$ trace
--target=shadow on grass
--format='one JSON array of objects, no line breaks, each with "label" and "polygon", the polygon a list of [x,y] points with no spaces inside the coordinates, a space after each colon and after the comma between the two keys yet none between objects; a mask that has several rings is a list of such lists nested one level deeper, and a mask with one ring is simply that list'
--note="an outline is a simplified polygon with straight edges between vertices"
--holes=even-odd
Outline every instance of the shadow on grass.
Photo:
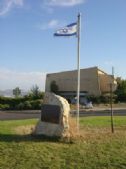
[{"label": "shadow on grass", "polygon": [[61,142],[61,138],[59,137],[50,137],[42,135],[34,135],[28,134],[30,135],[24,135],[10,134],[0,134],[0,142],[24,142],[28,141],[29,143],[29,141],[36,142]]}]

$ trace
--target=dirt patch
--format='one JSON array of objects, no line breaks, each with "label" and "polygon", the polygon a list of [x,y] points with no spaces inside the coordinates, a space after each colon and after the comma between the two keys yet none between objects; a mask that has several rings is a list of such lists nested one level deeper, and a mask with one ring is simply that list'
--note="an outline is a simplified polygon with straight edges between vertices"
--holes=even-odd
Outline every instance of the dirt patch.
[{"label": "dirt patch", "polygon": [[26,126],[21,126],[17,127],[14,129],[16,133],[16,134],[23,135],[32,134],[33,133],[35,129],[35,125],[24,125]]}]

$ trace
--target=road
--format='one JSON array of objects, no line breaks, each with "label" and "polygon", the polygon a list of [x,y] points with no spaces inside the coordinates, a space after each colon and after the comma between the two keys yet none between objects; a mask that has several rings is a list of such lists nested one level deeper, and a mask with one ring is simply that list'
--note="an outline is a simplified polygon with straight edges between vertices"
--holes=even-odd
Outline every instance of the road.
[{"label": "road", "polygon": [[0,120],[13,120],[24,119],[39,118],[40,118],[40,112],[38,109],[37,111],[35,110],[33,111],[0,111]]},{"label": "road", "polygon": [[[33,111],[29,110],[31,111],[0,111],[0,120],[11,120],[26,119],[37,118],[39,119],[41,115],[41,111],[39,110],[31,110]],[[95,116],[109,116],[110,114],[110,109],[100,108],[95,108],[88,110],[89,109],[84,110],[86,109],[81,109],[80,112],[80,117]],[[114,108],[113,111],[114,116],[126,116],[126,108]],[[76,116],[76,111],[74,110],[69,113],[73,116]]]},{"label": "road", "polygon": [[[87,110],[89,109],[85,110],[85,109],[80,110],[80,117],[82,117],[86,116],[84,117],[89,116],[110,116],[111,112],[110,109],[100,108],[94,108],[92,109],[91,109]],[[113,115],[116,116],[126,116],[126,108],[113,108]],[[76,111],[74,109],[71,113],[73,116],[76,115]]]}]

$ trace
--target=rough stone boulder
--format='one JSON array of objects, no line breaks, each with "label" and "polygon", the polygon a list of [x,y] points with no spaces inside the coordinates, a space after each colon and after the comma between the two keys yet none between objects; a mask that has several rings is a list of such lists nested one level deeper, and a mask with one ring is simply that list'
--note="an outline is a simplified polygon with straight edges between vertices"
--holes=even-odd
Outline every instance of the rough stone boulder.
[{"label": "rough stone boulder", "polygon": [[41,115],[41,119],[38,123],[36,127],[35,132],[36,134],[40,134],[48,136],[62,136],[64,137],[69,135],[69,123],[68,119],[69,117],[70,107],[66,99],[60,96],[56,95],[53,93],[45,93],[42,109]]}]

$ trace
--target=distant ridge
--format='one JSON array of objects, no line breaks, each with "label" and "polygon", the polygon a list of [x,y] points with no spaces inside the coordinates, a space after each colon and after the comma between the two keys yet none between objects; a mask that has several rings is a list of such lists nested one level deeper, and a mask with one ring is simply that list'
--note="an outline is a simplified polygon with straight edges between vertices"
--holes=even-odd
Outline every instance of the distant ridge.
[{"label": "distant ridge", "polygon": [[[14,97],[13,93],[13,89],[7,89],[5,90],[0,90],[0,96],[9,97]],[[28,91],[26,91],[22,89],[21,90],[21,96],[24,96],[28,94]]]}]

